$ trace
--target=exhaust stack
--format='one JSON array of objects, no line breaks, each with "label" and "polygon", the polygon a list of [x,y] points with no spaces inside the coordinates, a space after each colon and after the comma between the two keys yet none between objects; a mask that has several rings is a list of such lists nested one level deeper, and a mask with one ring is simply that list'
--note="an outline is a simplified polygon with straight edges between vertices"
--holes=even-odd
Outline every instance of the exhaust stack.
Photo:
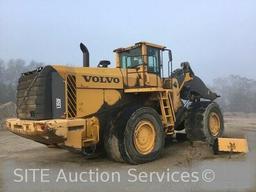
[{"label": "exhaust stack", "polygon": [[80,43],[80,48],[83,54],[83,67],[89,67],[90,66],[89,63],[89,52],[86,46],[82,43]]}]

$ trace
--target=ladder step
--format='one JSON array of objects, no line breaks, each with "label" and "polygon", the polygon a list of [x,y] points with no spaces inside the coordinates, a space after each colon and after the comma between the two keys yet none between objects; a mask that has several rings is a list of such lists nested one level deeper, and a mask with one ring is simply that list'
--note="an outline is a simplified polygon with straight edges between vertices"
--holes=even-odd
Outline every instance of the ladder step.
[{"label": "ladder step", "polygon": [[165,106],[164,108],[171,108],[169,106]]},{"label": "ladder step", "polygon": [[167,123],[169,124],[166,124],[166,127],[174,126],[175,125],[171,123]]}]

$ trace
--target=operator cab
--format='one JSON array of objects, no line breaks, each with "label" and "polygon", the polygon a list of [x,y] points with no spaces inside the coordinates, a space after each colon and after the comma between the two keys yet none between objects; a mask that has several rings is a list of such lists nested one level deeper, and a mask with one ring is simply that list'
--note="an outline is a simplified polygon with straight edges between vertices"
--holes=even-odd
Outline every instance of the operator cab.
[{"label": "operator cab", "polygon": [[[161,77],[163,77],[163,52],[167,50],[169,53],[169,59],[171,55],[171,51],[164,46],[146,42],[139,42],[134,45],[126,48],[120,48],[113,50],[116,54],[116,68],[120,68],[126,72],[125,76],[126,78],[126,84],[130,87],[161,87]],[[136,84],[132,85],[132,78],[137,80]],[[169,70],[169,64],[168,66],[168,72]]]},{"label": "operator cab", "polygon": [[165,46],[158,45],[146,42],[139,42],[132,46],[125,48],[119,48],[114,50],[117,54],[117,67],[124,69],[130,69],[134,68],[134,69],[138,68],[143,65],[145,66],[147,72],[149,73],[153,73],[157,74],[161,77],[162,57],[162,52],[164,51],[165,47]]}]

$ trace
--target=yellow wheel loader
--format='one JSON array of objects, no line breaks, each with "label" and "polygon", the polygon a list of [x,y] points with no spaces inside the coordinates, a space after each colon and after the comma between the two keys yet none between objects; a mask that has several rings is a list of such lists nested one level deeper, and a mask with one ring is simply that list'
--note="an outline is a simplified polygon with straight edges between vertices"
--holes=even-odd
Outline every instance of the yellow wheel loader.
[{"label": "yellow wheel loader", "polygon": [[[152,161],[158,158],[164,147],[166,136],[173,135],[178,131],[185,129],[188,139],[206,141],[212,146],[216,139],[222,136],[224,128],[223,116],[219,107],[214,101],[218,96],[207,88],[201,79],[194,74],[188,62],[181,63],[181,68],[172,70],[172,51],[163,46],[145,42],[139,42],[134,45],[126,48],[119,48],[114,50],[116,57],[116,68],[109,68],[110,61],[104,60],[100,61],[97,67],[89,67],[89,52],[86,46],[81,43],[80,47],[83,53],[83,67],[72,67],[56,65],[42,67],[22,74],[19,80],[17,90],[17,119],[8,119],[6,123],[9,130],[14,133],[21,136],[49,146],[57,146],[83,153],[87,157],[92,157],[99,151],[105,151],[111,159],[136,164]],[[168,56],[168,62],[164,61],[164,53]]]}]

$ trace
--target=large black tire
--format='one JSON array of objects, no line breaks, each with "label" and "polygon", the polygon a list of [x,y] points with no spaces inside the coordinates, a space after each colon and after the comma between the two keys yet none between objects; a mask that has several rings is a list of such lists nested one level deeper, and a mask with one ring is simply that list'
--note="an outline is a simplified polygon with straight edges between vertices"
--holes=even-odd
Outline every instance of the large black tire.
[{"label": "large black tire", "polygon": [[121,153],[121,149],[124,135],[124,131],[126,124],[133,112],[140,108],[138,105],[133,105],[135,106],[125,107],[123,109],[119,109],[122,111],[112,114],[111,121],[109,122],[104,134],[104,145],[105,153],[106,151],[108,157],[113,160],[119,162],[123,162],[127,159],[124,153]]},{"label": "large black tire", "polygon": [[107,155],[109,159],[119,162],[124,162],[124,160],[121,154],[120,149],[120,143],[119,139],[120,139],[119,129],[121,129],[123,125],[121,119],[125,117],[124,114],[126,113],[118,113],[114,119],[112,116],[112,120],[109,123],[105,131],[104,138],[104,148]]},{"label": "large black tire", "polygon": [[[188,114],[185,121],[185,129],[187,136],[188,139],[192,141],[198,141],[198,140],[207,142],[211,145],[213,145],[216,138],[220,137],[223,135],[224,129],[224,122],[222,113],[217,103],[213,102],[204,101],[202,102],[193,103],[188,110]],[[210,125],[210,119],[212,115],[216,116],[216,119],[219,119],[219,130],[213,133],[211,130]]]},{"label": "large black tire", "polygon": [[[154,160],[158,158],[161,152],[164,147],[165,141],[165,135],[160,116],[159,115],[154,109],[147,107],[143,107],[139,109],[138,109],[132,114],[127,122],[124,133],[124,138],[122,144],[122,152],[126,158],[125,160],[129,163],[134,164],[139,164],[149,162]],[[154,143],[152,149],[149,153],[146,154],[142,154],[137,148],[136,150],[135,141],[135,135],[136,127],[143,122],[148,122],[153,126],[155,133]]]},{"label": "large black tire", "polygon": [[[113,128],[109,133],[105,139],[105,148],[109,157],[117,161],[124,161],[131,164],[139,164],[149,162],[154,160],[158,158],[164,146],[165,140],[165,135],[160,116],[154,109],[147,107],[130,107],[125,110],[122,114],[117,117],[118,120],[114,122]],[[145,154],[141,154],[136,148],[134,138],[135,130],[138,124],[142,122],[150,122],[153,126],[155,134],[154,143],[153,147],[149,153]]]}]

